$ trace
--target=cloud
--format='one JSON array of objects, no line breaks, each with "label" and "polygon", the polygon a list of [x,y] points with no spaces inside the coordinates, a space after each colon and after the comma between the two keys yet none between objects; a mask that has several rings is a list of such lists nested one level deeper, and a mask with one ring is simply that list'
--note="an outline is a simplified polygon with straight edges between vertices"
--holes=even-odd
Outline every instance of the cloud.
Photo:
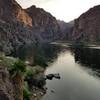
[{"label": "cloud", "polygon": [[89,9],[89,8],[94,6],[100,4],[100,0],[15,0],[17,1],[25,8],[30,6],[32,5],[36,5],[38,7],[43,8],[47,11],[49,12],[58,19],[65,20],[65,21],[69,21],[74,19],[76,18],[80,16],[78,15],[80,15]]}]

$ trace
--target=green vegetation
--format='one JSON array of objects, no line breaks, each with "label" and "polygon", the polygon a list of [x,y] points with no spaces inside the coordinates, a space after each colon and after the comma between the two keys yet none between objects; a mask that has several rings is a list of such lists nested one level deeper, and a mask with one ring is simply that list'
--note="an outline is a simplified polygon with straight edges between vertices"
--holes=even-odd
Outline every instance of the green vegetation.
[{"label": "green vegetation", "polygon": [[2,55],[0,52],[0,64],[7,67],[9,71],[9,68],[15,63],[16,59],[15,58],[6,56],[2,53]]},{"label": "green vegetation", "polygon": [[[1,64],[6,67],[7,67],[8,70],[10,74],[12,79],[16,79],[20,82],[19,80],[23,80],[23,82],[18,84],[23,84],[20,86],[23,86],[23,96],[24,100],[30,100],[31,93],[30,90],[29,85],[27,80],[24,79],[29,79],[30,80],[31,79],[37,74],[44,71],[44,68],[37,66],[32,67],[34,66],[30,66],[26,64],[25,63],[25,62],[17,58],[16,60],[16,58],[5,56],[2,52],[0,55],[0,66]],[[38,60],[36,61],[40,63],[38,64],[44,66],[45,65],[46,66],[43,59],[40,57],[36,58]],[[18,75],[20,77],[15,77]],[[41,61],[39,60],[43,60],[43,62]]]},{"label": "green vegetation", "polygon": [[38,66],[34,67],[32,67],[28,66],[25,74],[24,78],[28,80],[32,80],[33,76],[37,75],[39,73],[44,71],[44,69]]},{"label": "green vegetation", "polygon": [[28,80],[32,80],[33,76],[34,76],[35,72],[32,68],[28,68],[25,74],[24,80],[28,83]]},{"label": "green vegetation", "polygon": [[0,52],[0,60],[3,60],[4,56],[5,57],[4,53]]},{"label": "green vegetation", "polygon": [[19,59],[18,59],[9,67],[9,71],[10,73],[13,77],[17,75],[15,74],[18,74],[23,75],[26,71],[26,66],[24,62]]},{"label": "green vegetation", "polygon": [[23,90],[23,99],[26,100],[30,100],[30,93],[31,95],[28,84],[25,80]]}]

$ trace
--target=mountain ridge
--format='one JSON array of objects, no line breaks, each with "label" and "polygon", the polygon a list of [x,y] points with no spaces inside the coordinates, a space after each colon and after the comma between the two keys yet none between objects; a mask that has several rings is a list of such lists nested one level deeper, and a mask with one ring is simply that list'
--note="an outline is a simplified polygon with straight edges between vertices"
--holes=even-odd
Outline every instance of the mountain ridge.
[{"label": "mountain ridge", "polygon": [[84,41],[91,42],[99,42],[100,40],[100,33],[99,35],[100,31],[100,5],[96,5],[98,6],[95,6],[91,8],[80,16],[80,17],[75,20],[74,28],[73,31],[72,35],[72,39],[77,41],[81,41],[86,42]]}]

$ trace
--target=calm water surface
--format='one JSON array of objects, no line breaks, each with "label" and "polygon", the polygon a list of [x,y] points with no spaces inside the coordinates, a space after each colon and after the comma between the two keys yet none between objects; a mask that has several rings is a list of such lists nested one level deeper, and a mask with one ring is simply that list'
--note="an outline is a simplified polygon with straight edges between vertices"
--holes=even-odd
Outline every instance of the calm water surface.
[{"label": "calm water surface", "polygon": [[[57,52],[57,57],[52,64],[50,64],[48,68],[46,70],[45,74],[58,73],[60,74],[61,78],[60,80],[55,79],[51,80],[47,80],[46,83],[46,87],[48,88],[47,92],[42,99],[43,100],[100,100],[100,81],[99,77],[100,67],[100,51],[99,49],[89,48],[91,49],[83,48],[75,48],[73,49],[63,48],[61,53]],[[52,91],[54,92],[51,92]]]}]

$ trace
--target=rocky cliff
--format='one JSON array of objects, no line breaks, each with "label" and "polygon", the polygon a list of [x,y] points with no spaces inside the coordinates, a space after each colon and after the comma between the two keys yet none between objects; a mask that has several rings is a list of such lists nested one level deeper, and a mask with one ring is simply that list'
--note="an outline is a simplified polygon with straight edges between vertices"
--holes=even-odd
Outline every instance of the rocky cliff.
[{"label": "rocky cliff", "polygon": [[20,5],[19,6],[15,0],[0,0],[0,51],[2,51],[6,53],[7,54],[11,54],[13,52],[17,52],[18,49],[24,45],[31,44],[35,44],[36,40],[36,36],[34,36],[33,32],[31,26],[32,28],[32,20],[30,16],[29,18],[29,15],[22,9]]},{"label": "rocky cliff", "polygon": [[72,38],[73,40],[77,40],[78,42],[81,41],[88,41],[93,43],[94,42],[99,42],[100,40],[100,5],[96,6],[90,9],[86,12],[82,14],[79,18],[75,20],[74,31],[73,29]]},{"label": "rocky cliff", "polygon": [[28,15],[21,7],[17,2],[14,1],[16,0],[0,0],[0,19],[5,20],[7,22],[11,22],[11,21],[15,22],[18,21],[22,22],[27,25],[32,26],[32,21],[30,17]]},{"label": "rocky cliff", "polygon": [[56,20],[53,16],[42,9],[38,8],[37,8],[34,6],[31,7],[27,9],[23,9],[15,0],[0,0],[0,51],[4,51],[6,54],[10,54],[15,53],[17,52],[19,48],[23,48],[23,46],[31,45],[35,45],[40,44],[44,42],[48,42],[52,41],[56,39],[58,39],[60,31],[59,26]]},{"label": "rocky cliff", "polygon": [[61,32],[61,36],[60,39],[63,40],[67,40],[67,41],[71,39],[71,34],[73,30],[74,22],[74,21],[69,22],[67,23],[63,21],[58,20],[58,23],[60,27]]},{"label": "rocky cliff", "polygon": [[53,40],[58,39],[60,34],[60,28],[55,17],[52,16],[52,15],[41,8],[37,8],[36,6],[31,6],[31,7],[26,9],[26,11],[31,18],[32,18],[32,22],[33,28],[37,30],[39,34],[43,39],[52,41]]}]

